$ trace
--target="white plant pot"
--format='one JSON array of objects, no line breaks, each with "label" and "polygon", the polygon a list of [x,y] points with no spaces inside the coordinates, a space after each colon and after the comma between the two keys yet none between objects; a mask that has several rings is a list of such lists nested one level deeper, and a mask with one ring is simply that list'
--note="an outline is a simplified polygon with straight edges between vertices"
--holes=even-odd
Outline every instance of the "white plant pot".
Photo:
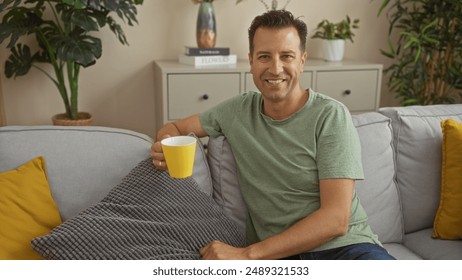
[{"label": "white plant pot", "polygon": [[323,45],[324,59],[327,61],[341,61],[343,60],[345,45],[345,40],[341,39],[336,39],[338,40],[323,40]]}]

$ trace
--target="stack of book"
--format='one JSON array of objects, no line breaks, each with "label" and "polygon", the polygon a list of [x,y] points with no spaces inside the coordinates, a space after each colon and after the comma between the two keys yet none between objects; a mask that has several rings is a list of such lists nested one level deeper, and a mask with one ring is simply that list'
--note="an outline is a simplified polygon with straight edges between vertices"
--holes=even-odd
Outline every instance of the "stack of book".
[{"label": "stack of book", "polygon": [[186,46],[185,49],[185,53],[179,56],[179,62],[185,64],[197,66],[208,66],[229,65],[233,65],[237,63],[237,56],[234,54],[230,54],[230,49],[226,47],[206,48],[202,48]]}]

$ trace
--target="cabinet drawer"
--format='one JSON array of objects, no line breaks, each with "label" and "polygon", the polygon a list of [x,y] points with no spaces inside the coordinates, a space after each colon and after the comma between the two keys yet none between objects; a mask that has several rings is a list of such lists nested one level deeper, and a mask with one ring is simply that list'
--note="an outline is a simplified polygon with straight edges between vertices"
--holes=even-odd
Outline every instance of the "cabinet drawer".
[{"label": "cabinet drawer", "polygon": [[199,74],[169,74],[167,78],[168,92],[168,120],[180,119],[206,110],[231,97],[240,93],[240,73],[234,73],[216,74],[212,73],[206,74],[203,73]]},{"label": "cabinet drawer", "polygon": [[375,111],[377,94],[377,85],[379,77],[379,70],[350,70],[348,71],[321,71],[317,73],[316,91],[327,95],[341,102],[347,106],[350,111]]},{"label": "cabinet drawer", "polygon": [[[312,79],[313,73],[310,71],[305,71],[300,75],[301,84],[303,88],[307,89],[312,87]],[[258,92],[259,91],[256,87],[253,81],[253,75],[250,73],[246,73],[245,76],[245,87],[244,91],[246,92],[250,91],[254,91]]]}]

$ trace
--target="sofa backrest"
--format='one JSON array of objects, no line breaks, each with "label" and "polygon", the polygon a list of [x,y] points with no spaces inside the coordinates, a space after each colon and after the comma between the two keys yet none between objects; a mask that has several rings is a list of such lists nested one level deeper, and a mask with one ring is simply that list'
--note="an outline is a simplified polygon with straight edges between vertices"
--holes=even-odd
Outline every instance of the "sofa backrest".
[{"label": "sofa backrest", "polygon": [[393,137],[393,142],[395,150],[397,183],[403,205],[404,229],[408,233],[427,228],[431,228],[439,205],[441,178],[441,167],[442,133],[440,122],[445,119],[451,118],[457,121],[462,121],[462,104],[448,105],[415,106],[403,107],[381,108],[378,112],[392,119]]},{"label": "sofa backrest", "polygon": [[[403,238],[403,223],[397,188],[394,179],[394,169],[392,135],[389,118],[377,113],[368,113],[352,117],[358,132],[362,148],[362,157],[365,179],[357,182],[356,188],[362,204],[368,214],[371,227],[378,236],[380,241],[385,243],[392,242],[401,242]],[[247,211],[239,189],[239,185],[237,177],[236,164],[232,154],[231,147],[223,136],[216,138],[210,138],[208,146],[208,158],[211,171],[214,191],[213,195],[215,199],[222,207],[227,215],[237,222],[243,229]]]},{"label": "sofa backrest", "polygon": [[362,205],[365,209],[368,215],[369,223],[373,231],[379,236],[379,240],[384,243],[397,242],[402,242],[404,234],[403,220],[400,201],[398,191],[395,180],[395,171],[394,154],[392,142],[392,133],[390,119],[378,113],[366,113],[353,116],[353,122],[357,130],[360,139],[361,145],[362,162],[365,179],[356,182],[356,189]]},{"label": "sofa backrest", "polygon": [[52,195],[57,205],[63,221],[77,214],[82,210],[98,202],[115,186],[121,181],[124,176],[141,161],[150,156],[151,139],[143,134],[121,129],[97,127],[24,126],[10,126],[0,128],[0,172],[14,169],[35,157],[40,156],[45,157],[48,179]]}]

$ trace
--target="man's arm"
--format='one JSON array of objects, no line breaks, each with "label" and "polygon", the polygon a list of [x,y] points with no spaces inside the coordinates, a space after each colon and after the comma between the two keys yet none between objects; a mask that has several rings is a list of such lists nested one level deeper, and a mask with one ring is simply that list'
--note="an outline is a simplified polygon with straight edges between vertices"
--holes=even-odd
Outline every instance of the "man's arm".
[{"label": "man's arm", "polygon": [[354,187],[354,180],[350,179],[329,179],[325,180],[320,180],[320,190],[321,204],[319,209],[303,219],[299,221],[283,232],[258,243],[256,243],[245,248],[236,248],[215,240],[201,249],[200,252],[204,259],[278,259],[301,253],[315,248],[323,244],[336,237],[341,236],[346,234],[348,229],[351,206]]},{"label": "man's arm", "polygon": [[156,137],[156,141],[151,147],[151,155],[153,163],[157,169],[163,170],[167,169],[165,162],[165,158],[162,149],[160,141],[163,139],[174,136],[182,135],[186,135],[192,132],[198,137],[203,137],[207,136],[207,134],[201,125],[199,117],[199,113],[186,118],[165,124],[157,133]]},{"label": "man's arm", "polygon": [[162,140],[165,135],[175,136],[180,135],[186,135],[192,132],[198,137],[203,137],[207,136],[207,134],[201,125],[199,117],[199,113],[186,118],[165,124],[157,133],[157,141]]}]

